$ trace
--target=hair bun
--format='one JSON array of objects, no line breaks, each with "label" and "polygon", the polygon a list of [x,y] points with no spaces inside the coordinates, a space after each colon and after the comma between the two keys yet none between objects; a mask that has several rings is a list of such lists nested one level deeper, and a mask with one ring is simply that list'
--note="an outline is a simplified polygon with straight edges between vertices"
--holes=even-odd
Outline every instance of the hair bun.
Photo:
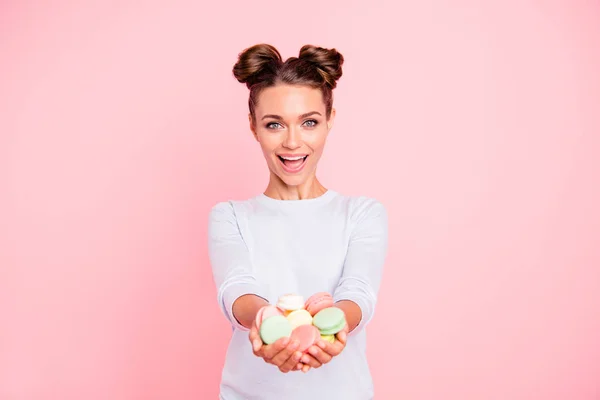
[{"label": "hair bun", "polygon": [[337,81],[342,77],[342,67],[344,60],[343,56],[335,49],[328,49],[312,45],[304,45],[301,49],[299,55],[299,59],[308,61],[315,65],[319,73],[327,84],[332,88],[336,88]]},{"label": "hair bun", "polygon": [[245,83],[249,89],[256,82],[261,81],[261,77],[266,74],[275,74],[277,69],[283,62],[280,54],[276,48],[268,44],[261,43],[253,46],[246,49],[239,54],[237,63],[233,66],[233,73],[236,79],[241,83]]}]

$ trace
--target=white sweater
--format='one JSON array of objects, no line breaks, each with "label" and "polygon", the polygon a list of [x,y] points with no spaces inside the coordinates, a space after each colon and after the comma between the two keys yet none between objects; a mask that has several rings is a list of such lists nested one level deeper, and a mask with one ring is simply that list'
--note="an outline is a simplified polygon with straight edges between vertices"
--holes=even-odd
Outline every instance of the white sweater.
[{"label": "white sweater", "polygon": [[[232,335],[227,351],[220,387],[220,400],[270,400],[323,399],[368,400],[374,396],[372,379],[366,357],[366,326],[373,316],[388,244],[388,224],[386,208],[374,198],[346,196],[329,189],[325,194],[313,199],[295,200],[277,200],[261,194],[245,201],[226,201],[218,203],[211,209],[209,217],[209,257],[218,294],[218,304],[232,326]],[[335,302],[346,298],[358,304],[362,312],[362,319],[358,327],[349,334],[346,346],[342,353],[321,367],[307,372],[293,371],[285,374],[253,354],[248,337],[248,330],[238,323],[232,314],[232,305],[237,298],[245,294],[257,294],[274,305],[280,295],[288,293],[300,294],[306,298],[319,291],[332,292]]]}]

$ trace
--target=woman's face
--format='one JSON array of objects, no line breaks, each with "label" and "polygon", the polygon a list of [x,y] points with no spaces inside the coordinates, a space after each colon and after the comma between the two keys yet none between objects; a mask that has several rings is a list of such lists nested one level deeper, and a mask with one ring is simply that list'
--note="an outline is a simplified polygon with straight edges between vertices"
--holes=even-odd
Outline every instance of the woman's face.
[{"label": "woman's face", "polygon": [[309,178],[315,175],[318,162],[322,154],[328,134],[334,120],[335,110],[332,110],[329,121],[326,120],[326,108],[320,90],[304,86],[279,85],[262,90],[259,96],[258,103],[255,109],[256,121],[254,127],[250,115],[250,124],[256,139],[259,142],[270,171],[277,176],[288,186],[294,186],[301,185]]}]

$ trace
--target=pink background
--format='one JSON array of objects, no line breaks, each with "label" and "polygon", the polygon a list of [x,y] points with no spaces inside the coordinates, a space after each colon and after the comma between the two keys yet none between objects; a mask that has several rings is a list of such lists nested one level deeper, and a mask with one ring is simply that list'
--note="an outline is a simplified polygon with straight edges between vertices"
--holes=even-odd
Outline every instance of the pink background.
[{"label": "pink background", "polygon": [[600,4],[592,1],[517,1],[322,2],[210,2],[161,1],[75,2],[0,2],[0,398],[4,400],[73,399],[216,399],[229,328],[217,307],[205,246],[208,209],[217,201],[256,195],[268,182],[264,160],[247,127],[247,89],[232,78],[231,69],[241,49],[261,41],[276,45],[287,59],[308,43],[337,48],[347,59],[336,95],[337,118],[319,172],[324,185],[345,193],[373,195],[388,205],[391,245],[376,317],[369,329],[369,353],[378,399],[434,400],[599,400],[600,396]]}]

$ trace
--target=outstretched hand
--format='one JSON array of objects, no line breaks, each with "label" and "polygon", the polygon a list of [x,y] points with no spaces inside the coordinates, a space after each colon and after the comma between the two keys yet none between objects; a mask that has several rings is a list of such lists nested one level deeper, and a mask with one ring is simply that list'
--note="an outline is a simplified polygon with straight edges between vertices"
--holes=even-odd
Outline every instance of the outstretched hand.
[{"label": "outstretched hand", "polygon": [[297,350],[299,344],[297,340],[291,341],[289,337],[281,338],[269,345],[264,344],[261,339],[255,321],[250,328],[249,339],[252,345],[253,352],[257,357],[261,357],[267,363],[275,365],[281,372],[286,373],[294,370],[298,370],[300,366],[300,360],[302,356],[301,352]]},{"label": "outstretched hand", "polygon": [[346,345],[347,336],[349,328],[347,323],[343,330],[337,333],[335,343],[330,343],[320,338],[317,343],[309,348],[306,354],[302,355],[301,362],[303,364],[301,368],[303,372],[307,372],[311,368],[318,368],[325,364],[329,363],[334,357],[339,355],[344,349]]}]

